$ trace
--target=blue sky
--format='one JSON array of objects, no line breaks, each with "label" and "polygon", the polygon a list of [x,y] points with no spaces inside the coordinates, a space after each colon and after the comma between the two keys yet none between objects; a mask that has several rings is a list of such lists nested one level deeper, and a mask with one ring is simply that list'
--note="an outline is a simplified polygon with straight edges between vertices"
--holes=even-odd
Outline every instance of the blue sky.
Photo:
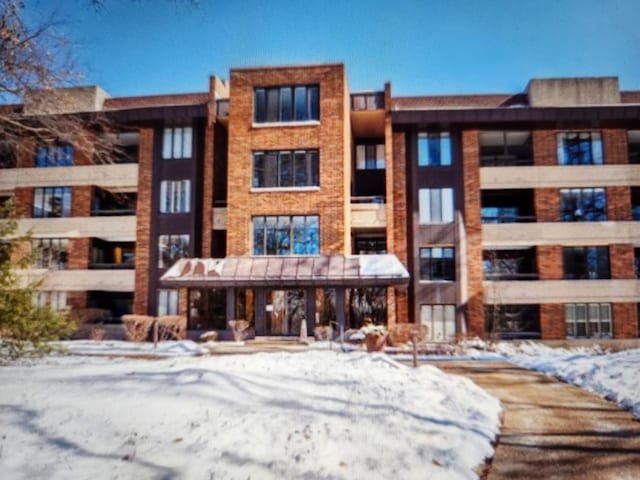
[{"label": "blue sky", "polygon": [[104,0],[105,7],[97,11],[88,7],[90,0],[27,0],[30,18],[37,18],[54,5],[68,20],[66,31],[74,43],[78,63],[85,74],[83,84],[99,84],[114,96],[178,92],[206,91],[210,73],[226,79],[230,67],[325,62],[345,62],[351,91],[381,89],[385,81],[391,81],[394,95],[516,92],[524,90],[529,79],[540,77],[618,75],[622,89],[640,89],[640,0],[261,0],[200,0],[193,6],[186,0]]}]

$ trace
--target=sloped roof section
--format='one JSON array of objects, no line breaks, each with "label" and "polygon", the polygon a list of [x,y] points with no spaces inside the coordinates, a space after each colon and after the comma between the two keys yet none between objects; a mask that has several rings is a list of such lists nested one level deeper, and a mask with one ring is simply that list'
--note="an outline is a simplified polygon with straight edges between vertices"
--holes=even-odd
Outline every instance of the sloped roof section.
[{"label": "sloped roof section", "polygon": [[175,263],[161,278],[161,284],[166,287],[181,288],[194,287],[344,287],[385,286],[407,284],[410,275],[394,254],[382,254],[380,255],[351,255],[268,257],[228,257],[220,259],[202,259],[196,258],[182,259]]}]

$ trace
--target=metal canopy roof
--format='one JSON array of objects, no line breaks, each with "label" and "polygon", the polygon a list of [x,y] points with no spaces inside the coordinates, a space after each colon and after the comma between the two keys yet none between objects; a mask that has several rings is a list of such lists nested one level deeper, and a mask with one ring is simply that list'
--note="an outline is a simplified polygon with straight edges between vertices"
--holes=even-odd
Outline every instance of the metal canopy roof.
[{"label": "metal canopy roof", "polygon": [[191,258],[178,260],[160,279],[162,286],[175,288],[196,287],[348,287],[383,286],[407,284],[410,275],[394,254],[382,254],[380,255],[349,255],[273,257],[228,257],[220,259],[207,259]]}]

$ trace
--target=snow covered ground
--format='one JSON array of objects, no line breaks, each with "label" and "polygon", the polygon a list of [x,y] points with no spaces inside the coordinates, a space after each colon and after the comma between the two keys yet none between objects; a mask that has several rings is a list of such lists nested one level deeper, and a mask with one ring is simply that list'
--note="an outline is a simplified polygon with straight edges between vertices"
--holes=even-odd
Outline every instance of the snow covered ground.
[{"label": "snow covered ground", "polygon": [[[493,453],[491,442],[499,431],[500,403],[463,377],[448,376],[432,366],[412,369],[379,354],[321,351],[215,356],[200,355],[203,348],[187,341],[162,346],[167,358],[156,360],[98,356],[53,356],[0,367],[0,478],[15,479],[157,478],[162,479],[317,479],[392,478],[475,479],[474,469]],[[77,351],[115,355],[131,352],[132,344],[76,342]],[[141,353],[156,353],[143,346]]]},{"label": "snow covered ground", "polygon": [[554,349],[541,344],[525,343],[518,346],[507,343],[501,343],[495,347],[496,352],[504,355],[506,359],[518,365],[558,377],[565,381],[587,389],[632,410],[636,417],[640,417],[640,349],[627,350],[616,353],[607,353],[598,348]]}]

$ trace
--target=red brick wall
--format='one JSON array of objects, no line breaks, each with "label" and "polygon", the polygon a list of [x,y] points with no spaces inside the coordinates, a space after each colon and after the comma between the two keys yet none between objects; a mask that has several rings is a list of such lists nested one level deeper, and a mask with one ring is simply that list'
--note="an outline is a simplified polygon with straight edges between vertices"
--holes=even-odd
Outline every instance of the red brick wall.
[{"label": "red brick wall", "polygon": [[558,165],[557,154],[557,136],[555,130],[534,130],[532,134],[534,157],[534,164],[537,166],[547,166]]},{"label": "red brick wall", "polygon": [[70,238],[68,248],[68,269],[88,269],[90,254],[90,238]]},{"label": "red brick wall", "polygon": [[67,306],[74,309],[86,308],[87,304],[87,292],[81,291],[71,291],[67,293]]},{"label": "red brick wall", "polygon": [[[252,254],[251,217],[255,215],[267,215],[290,214],[309,215],[316,214],[320,216],[320,249],[323,254],[350,252],[350,230],[349,226],[350,148],[344,147],[349,140],[346,136],[350,130],[345,72],[343,65],[321,65],[323,66],[280,68],[253,70],[249,69],[235,70],[231,72],[228,165],[228,202],[231,207],[227,212],[227,254],[232,255],[248,255]],[[315,148],[319,149],[320,191],[251,192],[252,170],[252,151],[260,150],[297,149],[295,148]],[[272,86],[316,83],[320,85],[320,125],[277,126],[273,127],[253,127],[253,90],[255,86]]]},{"label": "red brick wall", "polygon": [[556,245],[540,245],[536,247],[537,264],[540,280],[560,280],[564,278],[563,267],[562,246]]},{"label": "red brick wall", "polygon": [[609,246],[610,259],[611,275],[611,279],[635,279],[634,258],[634,244],[614,244]]},{"label": "red brick wall", "polygon": [[628,163],[627,138],[627,131],[624,129],[602,129],[602,138],[605,161],[606,164],[624,164]]},{"label": "red brick wall", "polygon": [[[406,190],[407,186],[406,173],[406,140],[404,132],[395,132],[387,135],[385,141],[391,143],[391,162],[392,166],[391,179],[387,178],[387,194],[388,198],[387,221],[387,239],[392,238],[392,244],[387,246],[390,252],[395,254],[405,267],[408,268],[407,221],[407,203]],[[408,293],[407,288],[395,289],[395,321],[400,323],[410,321],[409,314]]]},{"label": "red brick wall", "polygon": [[30,168],[35,167],[35,157],[36,143],[35,139],[29,138],[25,138],[18,143],[16,154],[16,168]]},{"label": "red brick wall", "polygon": [[638,323],[636,303],[616,303],[612,305],[613,325],[613,332],[614,338],[626,339],[638,337]]},{"label": "red brick wall", "polygon": [[629,221],[632,219],[631,212],[631,192],[630,187],[625,186],[606,187],[607,213],[607,219],[613,221]]},{"label": "red brick wall", "polygon": [[463,131],[462,136],[464,197],[464,219],[466,231],[467,243],[468,294],[467,309],[468,335],[473,336],[485,336],[484,315],[483,280],[482,251],[482,237],[479,164],[479,146],[478,131]]},{"label": "red brick wall", "polygon": [[72,188],[72,207],[71,216],[76,217],[87,217],[91,216],[91,203],[93,186],[77,186]]},{"label": "red brick wall", "polygon": [[204,160],[202,202],[202,257],[207,258],[211,256],[211,245],[213,222],[213,177],[214,171],[213,167],[214,157],[214,125],[209,123],[205,129],[204,148]]},{"label": "red brick wall", "polygon": [[143,315],[148,314],[149,278],[149,253],[151,246],[150,230],[151,218],[151,203],[153,144],[153,128],[145,128],[140,130],[139,163],[137,209],[135,272],[135,287],[133,313]]},{"label": "red brick wall", "polygon": [[26,218],[31,218],[33,214],[33,207],[34,187],[19,187],[14,189],[14,193],[16,208],[18,216]]},{"label": "red brick wall", "polygon": [[566,329],[564,305],[562,304],[540,304],[540,326],[542,338],[547,340],[558,339],[566,339]]},{"label": "red brick wall", "polygon": [[560,221],[560,196],[559,189],[555,188],[536,188],[534,192],[535,213],[537,222],[553,222]]}]

